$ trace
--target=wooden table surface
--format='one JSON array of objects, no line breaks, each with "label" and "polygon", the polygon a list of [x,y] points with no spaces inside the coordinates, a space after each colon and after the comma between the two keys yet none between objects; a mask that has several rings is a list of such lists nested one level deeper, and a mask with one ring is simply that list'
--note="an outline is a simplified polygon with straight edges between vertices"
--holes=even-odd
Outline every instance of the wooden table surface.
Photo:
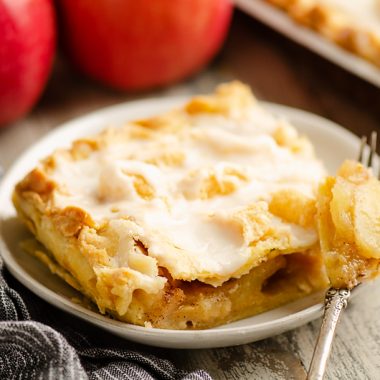
[{"label": "wooden table surface", "polygon": [[[38,106],[27,117],[0,131],[0,164],[7,169],[28,146],[63,122],[99,108],[128,100],[160,95],[172,95],[211,91],[217,83],[236,78],[248,83],[259,98],[307,110],[328,118],[344,126],[360,136],[380,127],[380,90],[357,78],[290,41],[240,12],[235,12],[232,28],[223,50],[208,69],[184,82],[163,90],[141,94],[126,94],[104,88],[71,71],[61,59],[57,59],[52,77],[45,93]],[[304,379],[320,324],[319,320],[290,332],[259,342],[236,347],[210,350],[171,350],[155,349],[151,351],[172,360],[182,368],[204,368],[216,379]],[[335,341],[327,373],[327,379],[380,379],[380,281],[352,302],[342,318]],[[104,339],[117,340],[104,332]]]}]

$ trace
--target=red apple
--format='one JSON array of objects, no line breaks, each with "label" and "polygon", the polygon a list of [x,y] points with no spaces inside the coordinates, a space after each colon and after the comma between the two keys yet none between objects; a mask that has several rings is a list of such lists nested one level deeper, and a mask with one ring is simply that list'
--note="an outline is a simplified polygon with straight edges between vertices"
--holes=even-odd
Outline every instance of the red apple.
[{"label": "red apple", "polygon": [[99,81],[121,89],[144,89],[169,83],[183,78],[199,70],[211,59],[221,46],[229,26],[232,10],[232,5],[229,0],[58,0],[63,32],[63,42],[71,60],[79,69]]},{"label": "red apple", "polygon": [[55,21],[52,0],[0,0],[0,125],[13,121],[28,112],[36,102],[46,83],[51,68],[55,47]]}]

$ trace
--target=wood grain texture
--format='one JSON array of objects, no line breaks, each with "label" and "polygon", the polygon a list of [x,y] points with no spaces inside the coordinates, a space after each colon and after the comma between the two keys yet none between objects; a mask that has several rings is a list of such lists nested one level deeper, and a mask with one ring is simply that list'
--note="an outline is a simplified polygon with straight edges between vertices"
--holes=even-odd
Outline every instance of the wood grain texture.
[{"label": "wood grain texture", "polygon": [[[300,47],[248,17],[236,12],[231,32],[222,52],[209,69],[185,82],[166,89],[137,95],[122,93],[103,88],[70,71],[61,59],[57,60],[54,73],[43,98],[32,113],[8,128],[0,130],[0,164],[6,168],[30,145],[59,124],[98,108],[133,99],[153,96],[208,92],[218,83],[235,78],[242,80],[249,84],[259,98],[311,111],[337,122],[359,135],[380,127],[380,90],[374,87]],[[216,379],[305,379],[305,371],[310,361],[320,322],[316,321],[295,330],[263,341],[237,347],[209,350],[180,350],[146,349],[162,357],[167,357],[183,368],[204,368]],[[376,282],[354,299],[344,314],[339,326],[327,372],[327,379],[380,379],[380,282]],[[126,345],[123,341],[102,332],[102,337],[113,344]],[[75,319],[65,315],[65,320]],[[88,331],[91,327],[82,327]]]}]

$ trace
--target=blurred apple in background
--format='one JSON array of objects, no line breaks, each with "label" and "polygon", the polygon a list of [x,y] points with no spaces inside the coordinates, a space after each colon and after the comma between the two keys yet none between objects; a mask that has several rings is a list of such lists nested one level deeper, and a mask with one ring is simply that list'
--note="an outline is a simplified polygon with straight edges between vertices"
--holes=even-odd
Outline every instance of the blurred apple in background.
[{"label": "blurred apple in background", "polygon": [[0,125],[4,125],[22,116],[31,109],[38,99],[46,83],[52,64],[55,48],[55,20],[52,0],[0,0]]},{"label": "blurred apple in background", "polygon": [[201,69],[218,51],[227,33],[232,11],[232,5],[229,0],[56,0],[62,24],[62,39],[67,53],[75,66],[94,79],[117,88],[129,90],[155,87],[179,80]]}]

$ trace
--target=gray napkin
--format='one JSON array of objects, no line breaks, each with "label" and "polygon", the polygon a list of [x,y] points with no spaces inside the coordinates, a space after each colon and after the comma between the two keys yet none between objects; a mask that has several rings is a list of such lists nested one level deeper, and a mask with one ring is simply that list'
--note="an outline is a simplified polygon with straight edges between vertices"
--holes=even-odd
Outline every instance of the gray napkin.
[{"label": "gray napkin", "polygon": [[[3,262],[0,256],[0,379],[50,379],[54,380],[65,379],[81,380],[86,379],[118,379],[145,380],[158,379],[173,380],[177,379],[188,380],[211,380],[210,376],[203,370],[198,370],[188,373],[178,369],[169,361],[148,353],[149,349],[142,346],[136,351],[136,345],[130,342],[122,341],[122,347],[112,344],[110,348],[108,343],[117,340],[108,334],[90,326],[56,309],[37,297],[15,280],[3,267]],[[134,346],[134,350],[126,349],[128,347]],[[155,350],[160,353],[160,348]]]}]

